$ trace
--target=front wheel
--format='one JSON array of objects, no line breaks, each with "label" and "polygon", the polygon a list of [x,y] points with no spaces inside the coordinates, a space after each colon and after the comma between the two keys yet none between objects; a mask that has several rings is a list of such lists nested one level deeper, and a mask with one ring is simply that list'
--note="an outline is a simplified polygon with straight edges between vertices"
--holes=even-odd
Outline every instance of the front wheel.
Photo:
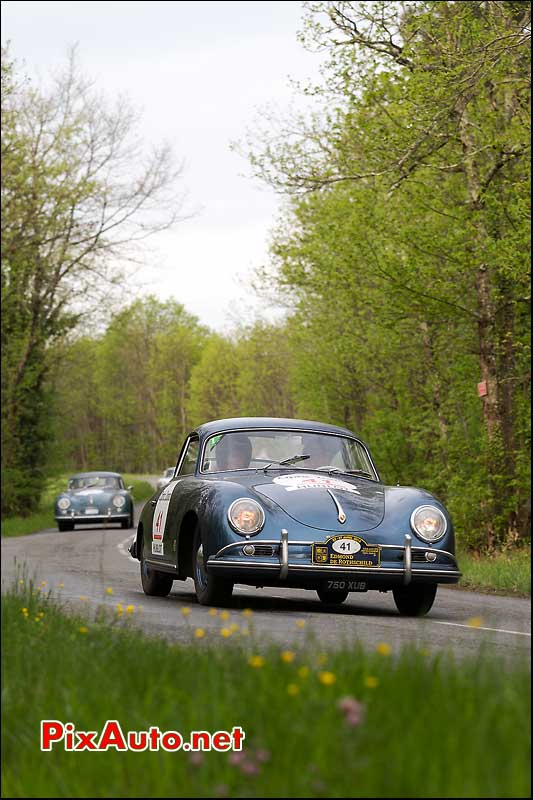
[{"label": "front wheel", "polygon": [[349,592],[345,590],[317,589],[317,593],[320,600],[326,605],[339,605],[347,599]]},{"label": "front wheel", "polygon": [[233,590],[233,584],[225,579],[208,573],[205,568],[203,548],[199,525],[197,525],[194,535],[192,559],[193,575],[196,594],[199,603],[203,605],[223,605],[229,601]]},{"label": "front wheel", "polygon": [[431,585],[419,585],[393,588],[393,594],[395,603],[399,612],[403,616],[422,616],[428,613],[434,602],[437,590],[437,584]]},{"label": "front wheel", "polygon": [[121,523],[121,527],[124,529],[128,529],[133,528],[134,525],[133,516],[134,515],[130,515],[127,520],[122,520]]},{"label": "front wheel", "polygon": [[168,595],[171,590],[173,583],[173,577],[169,574],[155,570],[145,562],[141,552],[141,562],[140,566],[142,587],[145,594],[151,596],[155,596],[164,597]]}]

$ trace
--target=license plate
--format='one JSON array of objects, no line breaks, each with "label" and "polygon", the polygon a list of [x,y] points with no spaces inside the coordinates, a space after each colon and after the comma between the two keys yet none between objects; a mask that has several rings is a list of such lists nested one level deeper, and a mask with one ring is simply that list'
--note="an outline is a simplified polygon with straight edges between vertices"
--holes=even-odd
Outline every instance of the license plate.
[{"label": "license plate", "polygon": [[92,507],[87,507],[85,510],[85,514],[90,515],[97,515],[99,512],[98,508]]},{"label": "license plate", "polygon": [[370,545],[360,537],[350,534],[341,534],[330,537],[324,542],[312,544],[312,563],[319,565],[325,565],[339,567],[359,567],[374,568],[380,566],[380,545]]},{"label": "license plate", "polygon": [[329,580],[324,586],[329,590],[346,590],[352,592],[367,592],[367,585],[366,581],[350,580]]}]

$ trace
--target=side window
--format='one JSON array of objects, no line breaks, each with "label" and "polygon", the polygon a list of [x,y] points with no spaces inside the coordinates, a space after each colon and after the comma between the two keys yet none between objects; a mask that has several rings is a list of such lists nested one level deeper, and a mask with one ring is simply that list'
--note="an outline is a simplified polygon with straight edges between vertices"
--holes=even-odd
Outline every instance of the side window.
[{"label": "side window", "polygon": [[182,476],[187,475],[192,475],[195,471],[199,453],[199,439],[189,441],[185,454],[179,469],[178,475]]}]

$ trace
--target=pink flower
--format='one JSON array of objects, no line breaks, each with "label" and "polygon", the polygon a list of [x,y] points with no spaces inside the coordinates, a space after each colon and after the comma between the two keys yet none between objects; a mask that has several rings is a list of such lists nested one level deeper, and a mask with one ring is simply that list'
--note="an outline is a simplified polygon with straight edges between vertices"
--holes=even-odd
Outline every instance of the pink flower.
[{"label": "pink flower", "polygon": [[203,763],[204,758],[203,753],[198,751],[194,751],[189,754],[189,759],[191,763],[195,765],[199,765]]},{"label": "pink flower", "polygon": [[261,749],[256,752],[256,759],[260,762],[268,762],[270,759],[270,754],[269,750]]},{"label": "pink flower", "polygon": [[236,752],[232,752],[229,757],[229,763],[233,766],[238,766],[246,760],[246,754],[241,751]]},{"label": "pink flower", "polygon": [[345,696],[338,701],[338,708],[344,713],[347,724],[353,727],[357,726],[363,721],[365,706],[351,696]]},{"label": "pink flower", "polygon": [[259,767],[254,762],[250,761],[244,761],[241,765],[241,771],[245,774],[250,776],[254,776],[260,773]]}]

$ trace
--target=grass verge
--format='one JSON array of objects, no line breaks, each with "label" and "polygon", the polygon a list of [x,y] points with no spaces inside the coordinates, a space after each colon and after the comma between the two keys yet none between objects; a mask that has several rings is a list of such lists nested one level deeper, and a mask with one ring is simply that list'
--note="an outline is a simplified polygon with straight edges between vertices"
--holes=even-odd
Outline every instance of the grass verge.
[{"label": "grass verge", "polygon": [[[9,537],[27,535],[48,528],[55,528],[54,511],[54,500],[57,495],[66,488],[69,475],[65,475],[48,480],[42,500],[40,509],[32,515],[25,517],[11,517],[3,519],[1,523],[1,536]],[[123,475],[125,485],[133,485],[132,494],[135,502],[146,500],[154,494],[154,489],[147,481],[139,479],[136,475]]]},{"label": "grass verge", "polygon": [[531,547],[526,547],[499,553],[492,556],[475,556],[467,552],[458,552],[458,558],[459,565],[463,575],[458,588],[525,596],[529,596],[531,592]]},{"label": "grass verge", "polygon": [[[220,623],[232,634],[231,646],[215,645],[198,630],[190,630],[191,644],[172,645],[127,629],[128,610],[114,617],[113,625],[67,617],[55,602],[23,583],[2,597],[2,670],[3,678],[2,797],[248,797],[394,797],[425,798],[530,797],[530,679],[527,663],[510,665],[482,656],[456,663],[452,655],[430,655],[410,647],[394,658],[385,642],[372,653],[356,646],[326,655],[302,630],[301,647],[288,653],[274,647],[258,652],[251,617],[244,612]],[[229,753],[141,752],[66,752],[59,743],[51,752],[39,752],[40,719],[54,719],[75,724],[77,730],[100,732],[107,719],[118,719],[124,731],[159,727],[161,731],[177,730],[187,737],[192,730],[218,731],[241,726],[246,734],[244,756]]]}]

